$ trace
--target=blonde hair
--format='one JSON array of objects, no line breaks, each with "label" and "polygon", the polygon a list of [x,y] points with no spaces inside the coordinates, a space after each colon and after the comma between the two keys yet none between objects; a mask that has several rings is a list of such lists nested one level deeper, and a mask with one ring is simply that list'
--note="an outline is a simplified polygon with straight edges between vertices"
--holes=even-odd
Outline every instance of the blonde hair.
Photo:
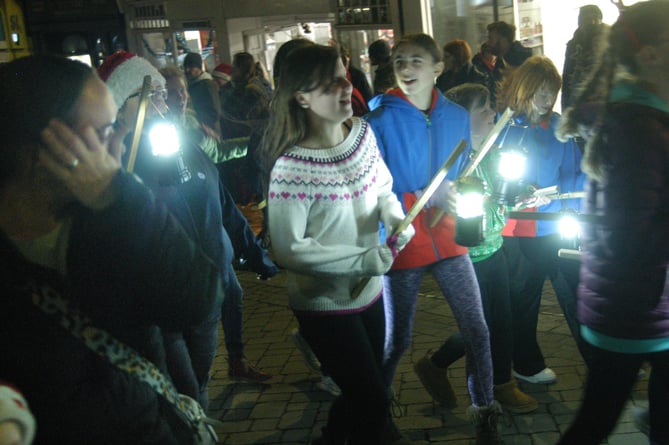
[{"label": "blonde hair", "polygon": [[529,58],[521,65],[508,73],[508,75],[500,82],[499,87],[500,92],[497,99],[497,107],[498,111],[502,111],[509,107],[514,111],[514,116],[524,115],[530,117],[533,112],[533,98],[536,92],[544,85],[550,90],[557,94],[561,86],[561,77],[557,69],[551,60],[544,56],[534,56]]},{"label": "blonde hair", "polygon": [[178,66],[170,64],[163,67],[159,69],[160,74],[164,77],[166,81],[176,77],[182,79],[186,83],[186,78],[184,72]]}]

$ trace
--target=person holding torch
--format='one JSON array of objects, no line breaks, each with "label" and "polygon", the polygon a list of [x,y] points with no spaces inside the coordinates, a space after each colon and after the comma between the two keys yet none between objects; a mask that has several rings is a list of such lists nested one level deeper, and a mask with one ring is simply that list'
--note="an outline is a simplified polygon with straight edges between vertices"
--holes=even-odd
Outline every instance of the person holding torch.
[{"label": "person holding torch", "polygon": [[[500,443],[497,425],[500,405],[493,399],[492,368],[488,327],[485,322],[477,280],[467,248],[455,243],[455,223],[449,203],[449,181],[445,181],[413,223],[417,234],[396,259],[391,269],[384,277],[387,329],[384,374],[389,392],[401,357],[411,344],[414,317],[420,284],[426,272],[433,275],[452,311],[465,340],[468,387],[472,402],[468,412],[476,428],[477,445]],[[443,70],[441,50],[432,37],[426,34],[407,34],[397,41],[391,55],[398,87],[372,99],[369,107],[373,109],[366,117],[377,135],[381,152],[393,176],[393,190],[408,211],[419,199],[433,175],[462,139],[470,145],[470,119],[466,110],[444,98],[435,85],[435,79]],[[455,398],[445,372],[440,387],[445,405],[455,404]],[[447,179],[454,180],[467,161],[467,155],[461,155],[447,175]],[[388,415],[388,443],[399,443],[401,436]],[[447,211],[434,227],[429,227],[432,214]]]},{"label": "person holding torch", "polygon": [[[579,200],[551,200],[533,191],[556,185],[560,192],[582,191],[585,177],[580,168],[581,153],[574,139],[559,141],[554,134],[560,117],[553,110],[561,84],[560,75],[551,60],[542,56],[532,56],[502,80],[497,106],[499,110],[512,109],[515,114],[500,143],[502,151],[511,147],[526,153],[526,167],[521,177],[527,191],[520,199],[522,208],[529,212],[556,212],[569,208],[579,210]],[[509,265],[514,339],[513,356],[514,376],[521,381],[537,384],[553,384],[558,379],[553,371],[547,367],[537,340],[537,325],[543,287],[547,278],[554,280],[558,273],[558,250],[562,245],[557,223],[553,221],[509,219],[503,231],[504,240],[503,245]],[[568,323],[575,322],[569,312],[564,311]],[[558,301],[564,296],[558,292]]]}]

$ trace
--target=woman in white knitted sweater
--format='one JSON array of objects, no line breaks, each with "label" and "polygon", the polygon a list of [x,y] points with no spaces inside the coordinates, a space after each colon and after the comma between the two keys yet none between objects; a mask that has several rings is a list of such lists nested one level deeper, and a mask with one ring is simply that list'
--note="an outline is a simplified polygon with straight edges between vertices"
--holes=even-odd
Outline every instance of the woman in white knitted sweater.
[{"label": "woman in white knitted sweater", "polygon": [[[380,242],[379,221],[390,234],[404,216],[401,206],[391,189],[392,178],[379,153],[374,134],[367,124],[352,116],[351,99],[352,88],[340,59],[332,47],[310,45],[295,50],[287,56],[272,104],[270,121],[263,143],[262,155],[268,174],[268,223],[272,251],[277,262],[287,270],[289,301],[299,323],[301,332],[312,348],[324,368],[340,387],[343,393],[333,402],[323,436],[312,443],[343,445],[347,440],[351,443],[381,444],[387,402],[381,370],[385,327],[381,275],[389,269],[395,256],[414,234],[411,226],[398,236]],[[360,292],[358,284],[367,280]]]}]

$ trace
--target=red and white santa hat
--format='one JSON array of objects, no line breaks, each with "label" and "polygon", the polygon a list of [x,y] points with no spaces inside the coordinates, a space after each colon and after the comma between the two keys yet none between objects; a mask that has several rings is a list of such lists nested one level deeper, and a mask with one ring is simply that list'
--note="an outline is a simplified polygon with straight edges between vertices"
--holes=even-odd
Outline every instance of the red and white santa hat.
[{"label": "red and white santa hat", "polygon": [[147,75],[151,76],[153,82],[158,82],[164,87],[166,82],[164,78],[154,66],[147,60],[134,53],[121,50],[114,53],[106,58],[102,65],[98,69],[98,75],[106,84],[110,90],[117,107],[119,110],[123,105],[128,97],[142,87],[144,77]]},{"label": "red and white santa hat", "polygon": [[231,81],[231,75],[233,67],[230,65],[222,63],[215,67],[211,74],[213,77],[222,79],[227,81]]},{"label": "red and white santa hat", "polygon": [[30,445],[33,441],[35,434],[36,427],[35,420],[29,409],[27,402],[20,392],[11,386],[3,382],[0,382],[0,423],[9,421],[14,422],[18,425],[22,435],[21,445]]}]

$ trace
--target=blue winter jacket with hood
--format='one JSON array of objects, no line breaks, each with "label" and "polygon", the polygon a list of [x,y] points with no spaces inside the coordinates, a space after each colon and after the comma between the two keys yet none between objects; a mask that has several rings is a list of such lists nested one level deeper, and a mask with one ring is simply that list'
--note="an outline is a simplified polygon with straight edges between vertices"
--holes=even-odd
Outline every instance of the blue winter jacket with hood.
[{"label": "blue winter jacket with hood", "polygon": [[[560,193],[584,191],[585,176],[580,167],[582,156],[580,149],[573,139],[563,143],[556,138],[555,133],[560,117],[558,113],[552,113],[548,118],[537,125],[533,124],[523,115],[513,118],[513,123],[511,127],[501,133],[497,143],[502,148],[515,145],[525,149],[527,157],[525,172],[523,176],[526,185],[531,185],[537,188],[557,186]],[[554,221],[515,220],[509,219],[503,232],[504,236],[539,237],[558,233],[558,223]],[[580,210],[580,199],[551,200],[547,205],[527,210],[542,212],[559,212],[567,209]]]},{"label": "blue winter jacket with hood", "polygon": [[[410,103],[398,87],[387,93],[373,98],[369,103],[371,111],[365,118],[372,126],[383,158],[393,176],[393,190],[407,212],[417,199],[414,192],[424,189],[460,141],[464,139],[468,147],[448,172],[447,179],[454,180],[466,165],[470,147],[470,114],[462,107],[446,99],[435,87],[431,109],[424,112]],[[431,216],[437,209],[424,209],[413,222],[417,234],[395,260],[392,269],[402,269],[428,265],[445,258],[468,253],[467,248],[454,243],[454,221],[451,215],[443,216],[436,226],[430,227]]]}]

